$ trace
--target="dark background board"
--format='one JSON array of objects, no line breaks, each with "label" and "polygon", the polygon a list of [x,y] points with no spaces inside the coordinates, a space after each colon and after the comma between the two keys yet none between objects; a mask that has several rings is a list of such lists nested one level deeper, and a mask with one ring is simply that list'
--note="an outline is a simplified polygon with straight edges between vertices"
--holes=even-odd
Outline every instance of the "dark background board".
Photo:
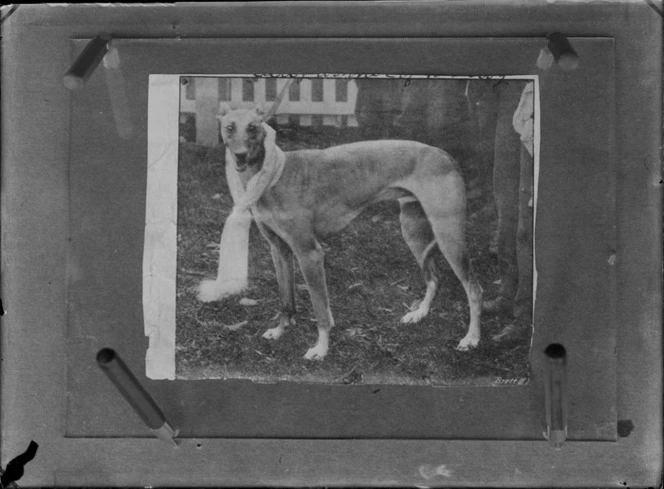
[{"label": "dark background board", "polygon": [[[428,39],[400,40],[348,40],[308,39],[305,44],[290,39],[214,40],[124,40],[117,42],[136,135],[128,142],[118,136],[103,73],[96,73],[72,99],[71,141],[69,167],[70,218],[67,425],[66,436],[147,436],[143,425],[94,365],[96,351],[110,345],[124,356],[185,437],[396,438],[541,439],[543,429],[541,353],[550,342],[566,345],[569,357],[570,395],[570,438],[580,440],[614,440],[616,436],[615,319],[614,267],[609,263],[615,226],[613,140],[614,126],[613,39],[572,39],[584,63],[572,74],[554,70],[542,77],[540,182],[535,243],[538,282],[532,354],[532,380],[528,386],[485,387],[345,386],[282,383],[267,385],[245,381],[150,381],[143,376],[146,347],[141,308],[143,233],[145,224],[148,74],[283,73],[381,73],[393,66],[401,74],[477,75],[524,75],[534,73],[533,65],[543,44],[540,39]],[[76,41],[72,61],[86,43]],[[355,56],[334,58],[339,53],[351,53]]]},{"label": "dark background board", "polygon": [[[231,5],[212,7],[21,7],[3,26],[2,294],[7,314],[2,318],[1,465],[23,450],[32,438],[41,446],[20,485],[331,485],[335,484],[406,485],[656,485],[661,471],[661,220],[659,152],[661,117],[661,19],[647,4],[522,5],[470,3],[352,4]],[[117,347],[135,372],[141,372],[146,342],[142,336],[140,271],[144,209],[146,94],[148,72],[172,72],[215,73],[231,71],[384,72],[467,74],[529,74],[546,32],[564,30],[583,57],[580,69],[571,75],[552,73],[542,90],[542,129],[567,138],[543,137],[542,153],[555,152],[555,165],[542,162],[536,239],[539,279],[534,352],[554,340],[568,346],[572,384],[570,430],[573,438],[598,441],[569,442],[557,453],[538,436],[544,418],[541,391],[541,357],[533,355],[533,384],[527,387],[459,389],[385,388],[375,395],[365,386],[330,386],[341,394],[322,393],[328,404],[315,429],[303,406],[321,411],[320,387],[286,384],[266,387],[234,382],[145,382],[171,418],[189,436],[178,450],[146,436],[146,430],[101,375],[91,359],[99,346]],[[101,72],[95,73],[83,91],[72,95],[62,87],[62,77],[81,45],[70,39],[85,39],[105,31],[126,39],[129,98],[137,134],[130,143],[118,140]],[[475,53],[466,50],[466,61],[440,47],[470,45],[453,37],[481,37],[480,49],[506,50],[475,63]],[[294,41],[250,38],[294,37],[382,38],[304,40],[285,55],[282,49]],[[216,49],[222,40],[191,40],[187,37],[251,39],[223,41],[223,47],[242,47],[242,52]],[[533,51],[508,50],[515,37],[540,38],[521,42]],[[289,439],[234,439],[219,436],[285,437]],[[616,364],[601,362],[614,347]],[[300,439],[339,436],[377,439]],[[551,98],[543,97],[549,86],[559,87]],[[181,37],[181,41],[130,39]],[[180,63],[197,43],[196,55]],[[577,81],[592,80],[594,91]]]}]

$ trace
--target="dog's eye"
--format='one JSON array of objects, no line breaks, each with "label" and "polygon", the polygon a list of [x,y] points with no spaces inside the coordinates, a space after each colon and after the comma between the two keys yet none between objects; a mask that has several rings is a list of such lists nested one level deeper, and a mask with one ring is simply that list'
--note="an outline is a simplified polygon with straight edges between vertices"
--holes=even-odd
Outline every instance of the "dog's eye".
[{"label": "dog's eye", "polygon": [[247,128],[247,132],[251,134],[256,134],[257,130],[257,126],[253,124],[249,124]]},{"label": "dog's eye", "polygon": [[234,132],[235,128],[235,124],[233,123],[226,125],[226,130],[229,134],[230,133]]}]

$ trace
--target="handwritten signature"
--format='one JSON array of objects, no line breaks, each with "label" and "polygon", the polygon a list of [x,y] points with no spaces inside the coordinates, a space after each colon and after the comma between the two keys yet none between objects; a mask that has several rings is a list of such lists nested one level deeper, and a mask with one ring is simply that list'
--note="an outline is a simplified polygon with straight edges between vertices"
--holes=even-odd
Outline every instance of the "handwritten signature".
[{"label": "handwritten signature", "polygon": [[412,80],[451,79],[497,80],[494,87],[502,83],[509,83],[505,75],[492,75],[458,76],[434,75],[410,75],[361,73],[359,74],[337,73],[314,73],[310,74],[292,73],[275,73],[261,74],[255,73],[251,78],[255,81],[261,78],[289,78],[294,80],[298,85],[303,79],[312,78],[334,78],[357,79],[396,79],[403,80],[405,87],[409,86]]}]

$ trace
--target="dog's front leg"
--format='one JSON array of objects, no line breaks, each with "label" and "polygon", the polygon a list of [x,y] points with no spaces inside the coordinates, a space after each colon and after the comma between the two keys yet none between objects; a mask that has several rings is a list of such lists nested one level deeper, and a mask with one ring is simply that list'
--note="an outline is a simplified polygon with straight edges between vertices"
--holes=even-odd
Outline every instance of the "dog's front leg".
[{"label": "dog's front leg", "polygon": [[293,254],[287,244],[277,236],[275,235],[269,238],[271,251],[277,279],[280,299],[281,309],[279,316],[279,323],[277,327],[269,329],[263,334],[263,338],[277,340],[284,332],[286,327],[291,324],[294,315],[296,311],[295,303],[294,284]]},{"label": "dog's front leg", "polygon": [[317,241],[313,240],[313,243],[309,246],[301,247],[295,250],[298,261],[307,285],[317,321],[318,331],[318,339],[316,345],[308,350],[305,355],[305,359],[312,360],[321,360],[327,355],[329,343],[329,335],[330,329],[334,326],[334,322],[329,304],[329,299],[325,276],[324,265],[324,253],[320,245]]}]

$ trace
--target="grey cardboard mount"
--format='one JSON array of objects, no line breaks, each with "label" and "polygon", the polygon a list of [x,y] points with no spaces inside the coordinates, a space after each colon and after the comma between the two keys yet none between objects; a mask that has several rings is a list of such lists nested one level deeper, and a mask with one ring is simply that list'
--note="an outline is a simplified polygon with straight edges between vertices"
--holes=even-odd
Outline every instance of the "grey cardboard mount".
[{"label": "grey cardboard mount", "polygon": [[[509,486],[655,485],[661,470],[661,94],[661,17],[645,3],[552,4],[417,2],[334,2],[132,6],[22,6],[3,22],[2,123],[2,298],[7,314],[1,318],[1,467],[35,439],[41,447],[18,484],[24,486],[392,485]],[[389,387],[374,396],[368,386],[261,385],[226,381],[150,381],[141,373],[147,342],[142,328],[141,269],[145,207],[148,74],[317,73],[389,73],[459,75],[532,75],[547,33],[563,31],[581,57],[580,67],[570,74],[554,69],[542,79],[542,152],[536,239],[539,280],[532,355],[532,381],[528,386],[455,388]],[[66,91],[61,79],[89,38],[110,31],[123,57],[123,71],[136,138],[119,139],[102,73],[94,73],[79,92]],[[182,441],[177,449],[153,437],[94,364],[96,350],[109,345],[116,347],[179,430]],[[569,353],[570,401],[570,440],[556,451],[542,438],[544,415],[541,352],[551,342],[563,342]]]},{"label": "grey cardboard mount", "polygon": [[[578,440],[616,440],[615,266],[608,262],[615,244],[614,84],[613,39],[602,38],[572,38],[585,63],[571,76],[557,69],[542,78],[541,103],[542,147],[540,164],[537,227],[535,232],[538,281],[532,356],[532,380],[528,386],[509,388],[382,386],[377,394],[373,386],[266,384],[236,381],[143,381],[185,437],[391,438],[542,439],[542,351],[551,343],[567,344],[571,382],[570,438]],[[114,44],[122,54],[124,76],[138,129],[134,139],[123,142],[118,136],[103,76],[95,77],[73,97],[69,165],[70,220],[68,356],[67,436],[141,436],[145,431],[111,385],[87,369],[97,350],[112,344],[141,374],[147,345],[142,323],[141,286],[143,231],[145,224],[147,79],[150,73],[219,73],[231,66],[241,73],[325,71],[378,73],[385,62],[358,55],[385,49],[405,73],[443,71],[453,74],[528,74],[541,48],[541,39],[507,38],[490,42],[477,38],[396,40],[311,39],[304,46],[296,39],[248,39],[118,40]],[[336,52],[357,52],[357,58],[332,65]],[[418,56],[431,60],[421,67]],[[86,44],[76,42],[75,54]],[[278,406],[268,410],[253,406]]]}]

